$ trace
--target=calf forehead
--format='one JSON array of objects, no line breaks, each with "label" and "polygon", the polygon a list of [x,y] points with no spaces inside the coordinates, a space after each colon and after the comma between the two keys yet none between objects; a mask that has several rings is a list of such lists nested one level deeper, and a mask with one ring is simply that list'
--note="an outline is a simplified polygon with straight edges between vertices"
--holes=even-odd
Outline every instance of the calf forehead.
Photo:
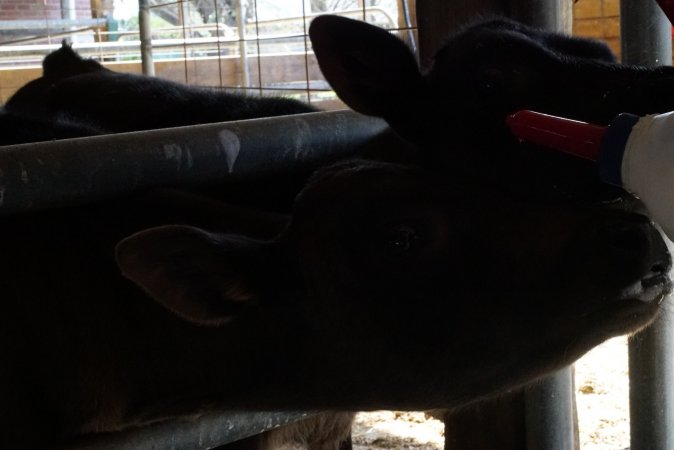
[{"label": "calf forehead", "polygon": [[348,221],[359,220],[383,223],[389,220],[417,218],[435,220],[442,216],[448,216],[457,227],[470,218],[470,222],[487,221],[498,215],[502,221],[523,222],[530,214],[554,214],[552,210],[563,209],[570,215],[582,215],[587,208],[568,200],[557,197],[537,195],[535,191],[527,195],[527,190],[540,190],[541,186],[523,183],[522,189],[504,189],[503,185],[465,171],[448,169],[434,170],[389,163],[356,160],[334,165],[317,172],[296,199],[293,214],[293,226],[297,228],[305,225],[327,229],[354,225]]},{"label": "calf forehead", "polygon": [[509,58],[517,54],[544,57],[555,57],[565,59],[586,58],[611,62],[615,62],[615,57],[609,48],[602,42],[590,39],[570,36],[529,27],[520,23],[504,19],[496,19],[472,25],[464,30],[449,38],[435,56],[435,61],[462,56],[469,56],[476,51],[482,51],[491,56]]},{"label": "calf forehead", "polygon": [[295,215],[301,215],[318,210],[330,205],[341,204],[353,206],[360,204],[371,204],[372,200],[389,201],[399,201],[408,198],[417,198],[420,194],[438,193],[444,191],[445,180],[433,173],[420,168],[388,163],[356,160],[334,165],[319,171],[313,176],[296,200],[295,209]]},{"label": "calf forehead", "polygon": [[439,73],[446,75],[442,70],[447,69],[467,68],[465,64],[472,61],[512,61],[515,57],[535,56],[546,61],[553,61],[558,55],[545,45],[545,40],[539,36],[527,34],[518,29],[510,27],[495,26],[491,22],[470,28],[450,38],[434,57],[434,64],[430,73]]},{"label": "calf forehead", "polygon": [[[531,196],[525,197],[491,184],[420,169],[385,163],[352,162],[327,168],[315,176],[298,198],[292,220],[286,236],[305,260],[330,258],[345,261],[353,268],[364,267],[384,273],[426,270],[430,266],[440,263],[458,270],[457,264],[467,269],[473,261],[479,271],[483,261],[497,254],[526,255],[535,259],[548,257],[553,260],[575,241],[593,233],[595,227],[616,215],[610,211],[571,201],[551,201]],[[408,246],[414,250],[405,254],[405,263],[396,252]]]}]

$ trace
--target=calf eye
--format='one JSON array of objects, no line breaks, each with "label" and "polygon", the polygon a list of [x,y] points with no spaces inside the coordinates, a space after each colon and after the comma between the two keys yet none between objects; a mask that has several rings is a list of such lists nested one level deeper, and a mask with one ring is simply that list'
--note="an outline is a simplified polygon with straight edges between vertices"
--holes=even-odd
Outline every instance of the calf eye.
[{"label": "calf eye", "polygon": [[388,255],[392,257],[402,257],[406,255],[415,248],[419,241],[419,236],[414,228],[406,225],[402,225],[391,228],[388,232],[388,234],[385,238],[385,248]]},{"label": "calf eye", "polygon": [[479,88],[482,93],[487,94],[492,94],[501,91],[504,84],[504,75],[501,69],[493,68],[488,68],[481,73],[478,78]]}]

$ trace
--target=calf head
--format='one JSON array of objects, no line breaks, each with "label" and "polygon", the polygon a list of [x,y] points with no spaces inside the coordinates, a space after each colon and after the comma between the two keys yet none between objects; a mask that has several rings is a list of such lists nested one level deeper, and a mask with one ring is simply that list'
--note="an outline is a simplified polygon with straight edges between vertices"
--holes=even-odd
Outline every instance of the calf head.
[{"label": "calf head", "polygon": [[432,149],[432,159],[452,172],[469,172],[501,187],[544,197],[615,198],[618,192],[601,185],[594,164],[517,143],[504,124],[505,115],[521,109],[529,109],[591,122],[606,123],[621,112],[644,114],[674,109],[674,71],[671,67],[647,68],[617,64],[608,48],[596,41],[537,30],[506,19],[490,20],[469,26],[450,37],[435,55],[432,65],[426,72],[419,69],[412,54],[404,43],[386,31],[365,23],[337,16],[320,16],[311,23],[310,32],[313,48],[324,75],[340,98],[354,110],[385,118],[396,132],[405,138]]},{"label": "calf head", "polygon": [[47,55],[44,59],[42,64],[43,68],[43,77],[52,80],[52,82],[70,77],[92,72],[109,71],[109,70],[93,59],[85,59],[75,52],[70,44],[63,39],[61,48]]},{"label": "calf head", "polygon": [[[327,168],[316,174],[297,199],[290,225],[276,238],[267,242],[236,235],[219,235],[192,228],[172,226],[147,230],[123,240],[116,250],[123,273],[175,313],[199,326],[220,327],[225,348],[240,347],[242,339],[231,331],[243,320],[261,336],[261,346],[273,346],[275,366],[268,362],[277,390],[264,407],[376,408],[421,408],[453,406],[521,384],[569,363],[606,338],[635,330],[651,322],[669,285],[666,274],[671,264],[665,244],[646,218],[635,214],[592,207],[524,202],[464,180],[459,183],[426,169],[381,162],[351,161]],[[259,386],[249,386],[249,401],[260,407],[255,391],[265,391]]]},{"label": "calf head", "polygon": [[[43,61],[43,76],[29,82],[18,90],[6,103],[6,111],[18,116],[46,122],[61,122],[72,119],[66,114],[52,114],[50,110],[51,106],[48,101],[49,93],[60,83],[70,78],[90,74],[113,73],[96,61],[89,59],[82,59],[64,39],[61,48],[47,55]],[[70,100],[75,101],[81,93],[73,92]],[[83,127],[94,124],[79,123]],[[82,133],[78,136],[88,136],[89,134]],[[41,130],[41,128],[34,127],[35,130]],[[25,142],[32,142],[28,138]]]}]

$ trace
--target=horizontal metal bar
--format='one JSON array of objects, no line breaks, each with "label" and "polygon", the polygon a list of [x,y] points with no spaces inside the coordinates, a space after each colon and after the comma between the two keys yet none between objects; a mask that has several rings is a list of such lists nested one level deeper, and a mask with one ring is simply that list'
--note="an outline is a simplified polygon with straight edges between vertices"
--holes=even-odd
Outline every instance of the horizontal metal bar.
[{"label": "horizontal metal bar", "polygon": [[0,30],[12,30],[35,29],[64,29],[74,27],[102,27],[107,25],[107,19],[103,18],[101,19],[45,19],[23,20],[0,20]]},{"label": "horizontal metal bar", "polygon": [[[34,36],[26,37],[18,39],[10,40],[3,40],[2,44],[0,44],[0,50],[3,46],[18,45],[25,45],[30,42],[33,42],[46,39],[55,39],[59,37],[66,36],[73,36],[89,31],[95,31],[97,27],[81,27],[83,28],[70,29],[58,32],[50,32],[49,34],[41,36]],[[108,34],[107,32],[105,33],[99,33],[102,34]],[[59,48],[55,47],[54,49]]]},{"label": "horizontal metal bar", "polygon": [[308,417],[314,413],[298,412],[238,412],[236,413],[209,413],[181,420],[171,420],[132,430],[109,434],[105,434],[58,448],[60,450],[181,450],[187,449],[194,450],[208,449],[242,439]]},{"label": "horizontal metal bar", "polygon": [[315,166],[322,162],[353,153],[359,145],[388,128],[383,120],[342,110],[202,125],[0,147],[0,214],[5,214],[87,203],[155,186],[192,186],[218,183],[247,177]]},{"label": "horizontal metal bar", "polygon": [[[152,38],[153,47],[166,47],[166,48],[187,46],[194,47],[222,44],[235,45],[243,40],[238,37],[222,37],[176,38]],[[93,49],[98,50],[103,49],[111,51],[119,51],[127,49],[136,49],[141,45],[139,40],[131,41],[117,41],[82,43],[77,43],[73,45],[74,49],[80,51]],[[61,47],[61,42],[53,44],[34,44],[8,45],[0,44],[0,53],[5,54],[22,53],[33,51],[37,53],[56,50]],[[248,35],[244,41],[249,42],[261,41],[262,42],[286,39],[296,39],[303,38],[304,34],[292,33],[283,33],[264,36]],[[43,38],[53,37],[53,35],[45,35]],[[163,30],[153,30],[155,34]]]}]

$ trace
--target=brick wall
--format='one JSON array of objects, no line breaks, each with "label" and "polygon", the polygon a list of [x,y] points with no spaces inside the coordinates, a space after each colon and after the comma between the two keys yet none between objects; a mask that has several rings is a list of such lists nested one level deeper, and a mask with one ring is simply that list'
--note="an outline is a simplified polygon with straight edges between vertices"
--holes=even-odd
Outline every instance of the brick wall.
[{"label": "brick wall", "polygon": [[[43,19],[59,19],[62,17],[61,12],[60,0],[0,0],[0,20]],[[91,5],[90,0],[76,0],[76,12],[77,18],[91,18]]]},{"label": "brick wall", "polygon": [[573,10],[573,34],[575,35],[596,38],[605,41],[616,54],[620,56],[620,4],[619,0],[579,0],[574,3]]}]

